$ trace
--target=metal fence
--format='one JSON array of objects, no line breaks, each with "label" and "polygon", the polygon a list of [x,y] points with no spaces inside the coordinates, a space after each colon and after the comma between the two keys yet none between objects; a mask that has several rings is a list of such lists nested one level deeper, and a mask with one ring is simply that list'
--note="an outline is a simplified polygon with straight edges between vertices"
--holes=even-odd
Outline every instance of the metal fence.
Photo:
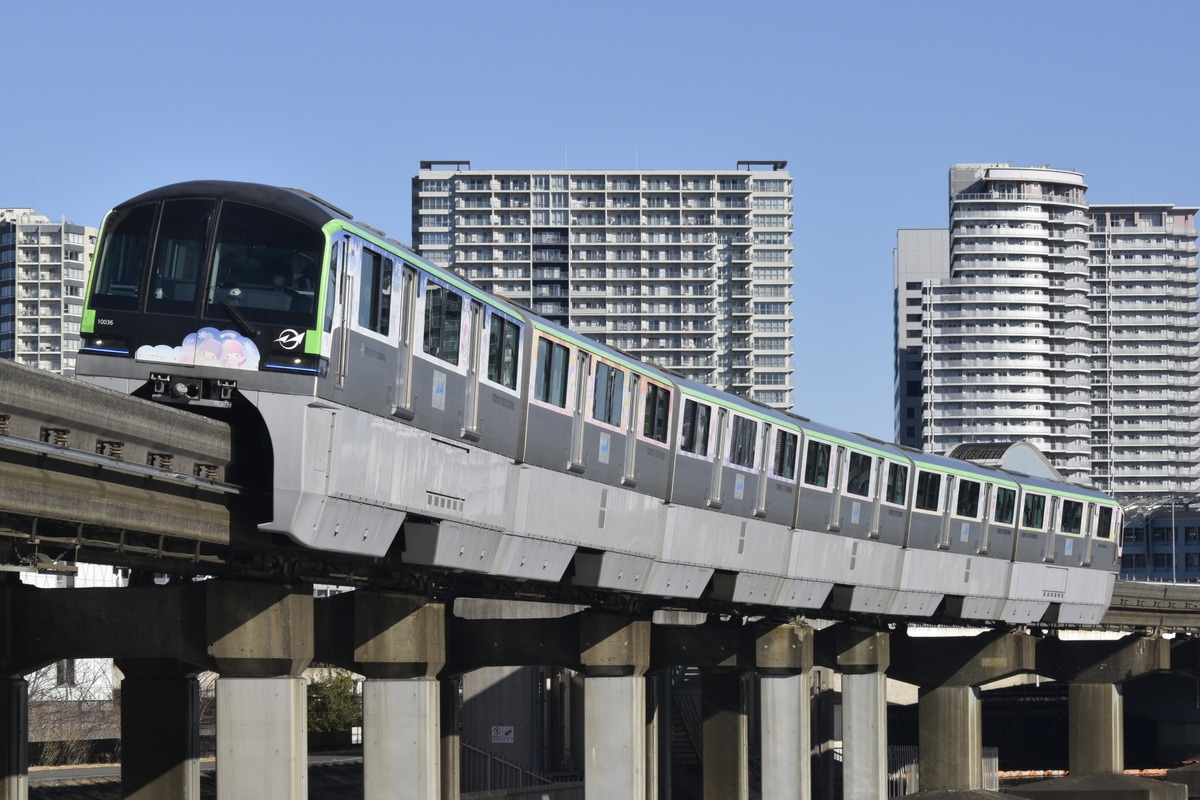
[{"label": "metal fence", "polygon": [[[888,746],[888,798],[896,798],[920,792],[919,748],[914,746]],[[999,791],[998,749],[993,747],[983,748],[983,790]]]}]

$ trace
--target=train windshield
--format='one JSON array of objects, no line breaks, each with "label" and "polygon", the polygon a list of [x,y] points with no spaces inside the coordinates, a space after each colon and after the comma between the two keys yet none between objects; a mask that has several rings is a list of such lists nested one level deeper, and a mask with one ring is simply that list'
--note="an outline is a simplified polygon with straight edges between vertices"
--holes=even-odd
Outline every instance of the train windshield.
[{"label": "train windshield", "polygon": [[262,323],[306,329],[314,327],[316,301],[324,238],[321,231],[287,216],[248,204],[202,198],[181,198],[116,210],[107,222],[90,303],[94,309],[143,310],[149,313]]}]

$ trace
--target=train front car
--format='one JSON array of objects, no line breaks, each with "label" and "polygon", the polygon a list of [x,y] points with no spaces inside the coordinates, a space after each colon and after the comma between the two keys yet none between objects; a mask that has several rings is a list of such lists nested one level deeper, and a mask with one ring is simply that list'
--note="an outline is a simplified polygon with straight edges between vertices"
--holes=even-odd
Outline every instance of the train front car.
[{"label": "train front car", "polygon": [[[142,194],[114,208],[103,223],[85,309],[77,373],[81,379],[148,399],[182,405],[231,422],[240,448],[239,471],[227,477],[263,500],[253,513],[264,530],[289,534],[302,544],[348,550],[335,537],[319,477],[329,471],[329,419],[313,421],[321,406],[330,417],[334,406],[316,399],[332,396],[339,335],[332,326],[336,287],[330,282],[331,236],[347,224],[345,215],[304,193],[262,185],[217,181],[198,181],[167,186]],[[365,549],[385,552],[404,514],[376,503],[371,520],[341,520],[383,533]]]}]

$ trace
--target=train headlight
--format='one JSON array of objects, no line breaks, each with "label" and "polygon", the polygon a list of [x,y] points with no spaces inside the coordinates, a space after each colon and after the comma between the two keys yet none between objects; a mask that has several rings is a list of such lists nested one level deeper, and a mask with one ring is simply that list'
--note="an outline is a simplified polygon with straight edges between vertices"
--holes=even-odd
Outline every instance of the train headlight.
[{"label": "train headlight", "polygon": [[96,336],[82,336],[79,352],[93,354],[129,357],[131,353],[128,343],[125,339],[118,337]]}]

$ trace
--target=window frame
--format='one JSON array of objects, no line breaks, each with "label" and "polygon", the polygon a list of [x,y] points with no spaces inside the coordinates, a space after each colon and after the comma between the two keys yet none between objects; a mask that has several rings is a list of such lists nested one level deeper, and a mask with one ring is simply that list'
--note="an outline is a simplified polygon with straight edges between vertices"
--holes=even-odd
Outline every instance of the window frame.
[{"label": "window frame", "polygon": [[[1022,529],[1041,531],[1046,531],[1046,508],[1049,495],[1039,492],[1033,492],[1026,490],[1021,504],[1020,525]],[[1039,519],[1037,525],[1030,525],[1027,521],[1031,510],[1030,505],[1031,500],[1040,500],[1041,504],[1037,510]]]},{"label": "window frame", "polygon": [[[826,491],[832,491],[831,480],[832,473],[834,444],[823,439],[819,439],[808,436],[806,440],[803,457],[803,463],[801,471],[803,486]],[[819,483],[815,481],[819,470],[824,481]],[[820,457],[813,463],[813,457],[823,453],[824,459],[822,464]]]},{"label": "window frame", "polygon": [[[462,356],[464,335],[465,320],[469,319],[469,315],[463,312],[470,306],[466,295],[443,281],[426,272],[421,274],[425,280],[420,284],[421,328],[421,346],[417,352],[421,355],[438,361],[461,372],[466,370],[465,360]],[[447,294],[458,299],[458,328],[454,351],[454,361],[446,358],[445,331],[448,330],[447,321],[446,303],[443,298],[438,312],[441,316],[437,332],[439,336],[436,352],[430,349],[431,327],[430,294],[431,290]]]},{"label": "window frame", "polygon": [[[924,468],[918,468],[913,497],[913,511],[928,513],[940,514],[944,512],[942,500],[944,481],[943,479],[949,477],[946,473]],[[929,484],[930,479],[935,479],[933,489],[933,505],[922,504],[928,502]]]},{"label": "window frame", "polygon": [[[984,489],[985,483],[977,479],[960,476],[956,482],[953,516],[964,519],[980,520],[984,512],[982,500],[986,495]],[[964,513],[963,505],[966,498],[964,492],[973,488],[974,496],[967,501],[973,505],[974,513]]]},{"label": "window frame", "polygon": [[[572,353],[573,348],[566,343],[539,330],[534,345],[530,393],[530,402],[568,414],[573,413],[571,406],[571,374],[575,368]],[[562,403],[557,402],[553,389],[558,389],[562,397]],[[561,369],[561,378],[555,379],[555,367]],[[561,357],[561,361],[556,362],[556,356]]]},{"label": "window frame", "polygon": [[673,393],[670,387],[650,376],[642,373],[642,390],[642,418],[637,428],[639,438],[649,443],[667,445],[669,441],[670,427],[671,397]]},{"label": "window frame", "polygon": [[[683,395],[683,414],[680,427],[677,447],[679,452],[693,457],[709,459],[713,457],[712,446],[713,423],[716,418],[714,405],[703,400],[689,396]],[[697,417],[703,415],[703,432],[702,449],[697,449],[696,424]],[[694,410],[689,422],[689,408]]]},{"label": "window frame", "polygon": [[[874,496],[875,472],[875,459],[878,457],[873,454],[847,447],[847,453],[844,470],[843,493],[848,496],[869,499]],[[860,481],[863,476],[863,459],[865,459],[865,472],[866,484],[862,492],[851,488],[852,482]]]},{"label": "window frame", "polygon": [[[884,462],[886,466],[885,475],[885,483],[881,499],[884,504],[905,508],[908,498],[907,487],[909,464],[884,458]],[[898,483],[900,491],[900,496],[898,500],[892,498]],[[898,472],[900,481],[895,480]]]},{"label": "window frame", "polygon": [[731,410],[731,421],[728,427],[728,440],[726,450],[726,462],[731,466],[749,470],[753,470],[757,468],[759,429],[760,420]]},{"label": "window frame", "polygon": [[[607,426],[619,431],[623,427],[627,403],[628,383],[626,379],[627,368],[598,357],[594,358],[589,387],[589,404],[588,421]],[[600,402],[601,370],[607,371],[608,375],[604,382],[606,388],[604,402]],[[620,377],[616,382],[615,394],[612,388],[613,384],[612,375]],[[607,409],[607,413],[600,415],[601,405]],[[615,400],[616,408],[612,408]]]},{"label": "window frame", "polygon": [[[486,351],[486,363],[481,379],[489,385],[517,394],[521,379],[521,345],[525,332],[523,323],[489,305],[485,305],[487,317],[485,328],[487,338]],[[515,332],[515,341],[512,349],[511,362],[502,350],[510,332]],[[496,372],[497,377],[493,378],[493,360],[499,351],[500,358]],[[504,378],[504,369],[511,363],[512,371],[510,382]],[[500,335],[496,336],[497,321]]]},{"label": "window frame", "polygon": [[799,468],[798,464],[800,452],[799,444],[800,438],[798,433],[777,426],[774,430],[774,439],[771,450],[771,459],[770,476],[774,479],[791,483],[797,483]]}]

